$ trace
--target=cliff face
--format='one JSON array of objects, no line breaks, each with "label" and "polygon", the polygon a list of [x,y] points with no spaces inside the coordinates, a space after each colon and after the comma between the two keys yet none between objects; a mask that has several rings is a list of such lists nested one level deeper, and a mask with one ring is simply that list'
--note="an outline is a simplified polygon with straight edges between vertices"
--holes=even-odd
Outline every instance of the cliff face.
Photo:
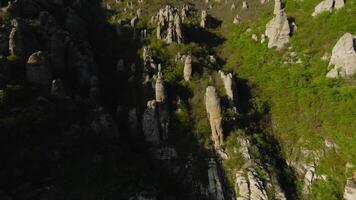
[{"label": "cliff face", "polygon": [[226,1],[98,0],[16,0],[0,2],[0,199],[28,200],[35,199],[151,199],[212,199],[216,200],[235,199],[243,200],[294,199],[353,199],[355,195],[355,142],[353,134],[355,130],[354,59],[356,50],[354,32],[356,1],[301,1],[291,0],[259,1]]}]

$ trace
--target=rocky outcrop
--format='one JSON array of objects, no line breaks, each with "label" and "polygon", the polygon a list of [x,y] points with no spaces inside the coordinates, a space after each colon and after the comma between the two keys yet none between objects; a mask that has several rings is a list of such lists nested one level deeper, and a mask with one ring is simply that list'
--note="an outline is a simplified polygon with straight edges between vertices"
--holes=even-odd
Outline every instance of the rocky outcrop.
[{"label": "rocky outcrop", "polygon": [[155,90],[155,96],[156,102],[163,103],[165,102],[166,98],[166,93],[164,84],[163,77],[161,72],[159,72],[156,79]]},{"label": "rocky outcrop", "polygon": [[219,149],[223,143],[223,138],[222,119],[220,103],[220,99],[217,94],[216,91],[215,87],[210,86],[206,88],[205,100],[206,108],[208,116],[210,123],[212,134],[212,139],[214,143],[214,148]]},{"label": "rocky outcrop", "polygon": [[231,73],[226,74],[222,71],[219,71],[219,73],[224,85],[225,91],[231,106],[235,106],[235,103],[237,99],[236,96],[236,85],[233,79],[233,77]]},{"label": "rocky outcrop", "polygon": [[351,76],[356,73],[356,36],[355,36],[350,33],[345,33],[338,41],[334,47],[332,51],[332,55],[330,61],[329,66],[335,66],[328,72],[327,77],[332,78],[342,77],[346,78]]},{"label": "rocky outcrop", "polygon": [[200,27],[203,28],[207,28],[208,22],[208,14],[206,10],[203,10],[201,13],[201,18]]},{"label": "rocky outcrop", "polygon": [[281,49],[285,44],[289,42],[291,31],[288,20],[287,15],[284,10],[280,10],[275,16],[272,20],[267,23],[266,28],[265,35],[267,36],[269,40],[268,44],[268,48],[277,47],[277,49]]},{"label": "rocky outcrop", "polygon": [[192,73],[192,58],[189,54],[188,57],[187,55],[185,59],[184,70],[184,77],[185,81],[190,81],[190,80]]},{"label": "rocky outcrop", "polygon": [[223,200],[225,199],[224,196],[222,185],[218,171],[218,169],[216,163],[212,158],[209,163],[208,175],[209,185],[209,192],[211,197],[215,200]]},{"label": "rocky outcrop", "polygon": [[237,25],[240,24],[241,20],[239,16],[240,15],[236,15],[233,21],[233,24]]},{"label": "rocky outcrop", "polygon": [[314,17],[323,12],[329,11],[330,12],[334,9],[339,9],[343,7],[345,3],[344,0],[325,0],[321,2],[315,7],[313,14],[312,12],[312,16]]},{"label": "rocky outcrop", "polygon": [[155,145],[159,144],[160,140],[159,126],[158,117],[157,104],[155,100],[154,100],[147,102],[147,106],[146,110],[143,115],[142,124],[142,125],[144,136],[145,141]]},{"label": "rocky outcrop", "polygon": [[157,23],[157,29],[156,33],[157,35],[157,39],[163,40],[168,44],[175,42],[179,43],[179,44],[184,42],[184,36],[182,22],[182,18],[179,14],[178,9],[172,7],[168,5],[163,9],[160,9],[157,15],[152,18],[152,21]]},{"label": "rocky outcrop", "polygon": [[329,72],[326,76],[330,78],[344,77],[349,77],[354,74],[356,73],[356,36],[355,36],[350,33],[345,33],[339,40],[333,48],[329,66],[334,66]]},{"label": "rocky outcrop", "polygon": [[[238,151],[242,156],[246,163],[244,164],[245,169],[242,169],[235,174],[235,180],[236,188],[239,192],[239,197],[238,195],[237,200],[268,200],[267,190],[274,190],[275,199],[280,200],[286,200],[286,197],[277,180],[276,175],[268,171],[262,166],[256,162],[254,160],[250,153],[249,148],[251,145],[248,139],[241,136],[236,138],[240,145]],[[261,174],[263,174],[264,178],[261,178]],[[257,174],[257,167],[259,172]]]},{"label": "rocky outcrop", "polygon": [[354,176],[353,178],[349,178],[346,183],[344,191],[344,195],[343,196],[345,200],[352,200],[356,199],[356,175],[354,172]]},{"label": "rocky outcrop", "polygon": [[31,55],[28,60],[26,64],[26,75],[27,79],[29,82],[45,86],[50,86],[52,79],[52,75],[50,66],[47,58],[45,54],[41,51],[40,51]]}]

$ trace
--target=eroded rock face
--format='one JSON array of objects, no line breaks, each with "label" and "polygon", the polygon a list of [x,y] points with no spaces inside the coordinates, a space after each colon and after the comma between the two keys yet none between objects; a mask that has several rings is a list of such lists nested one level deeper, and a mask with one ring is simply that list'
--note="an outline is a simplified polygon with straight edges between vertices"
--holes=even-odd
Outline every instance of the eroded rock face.
[{"label": "eroded rock face", "polygon": [[312,12],[312,16],[314,17],[323,12],[329,11],[330,12],[334,9],[339,9],[343,7],[345,3],[344,0],[325,0],[321,2],[315,7],[313,14]]},{"label": "eroded rock face", "polygon": [[213,199],[218,200],[223,200],[225,199],[224,196],[222,185],[218,172],[217,165],[216,167],[216,162],[212,159],[209,163],[208,175],[209,185],[209,192]]},{"label": "eroded rock face", "polygon": [[209,86],[206,90],[205,98],[206,108],[208,115],[212,132],[212,139],[214,143],[214,147],[217,149],[220,148],[223,143],[223,137],[222,120],[220,103],[220,99],[217,94],[216,91],[215,87]]},{"label": "eroded rock face", "polygon": [[267,23],[266,28],[265,35],[269,38],[268,47],[268,48],[277,47],[277,49],[281,49],[285,44],[289,42],[291,32],[288,20],[287,15],[284,11],[285,10],[280,10],[278,14],[270,21]]},{"label": "eroded rock face", "polygon": [[328,74],[327,73],[327,77],[333,78],[342,77],[346,78],[351,76],[356,73],[356,36],[355,36],[350,33],[345,33],[339,40],[334,47],[332,51],[332,54],[329,65],[334,65],[334,68],[330,70]]},{"label": "eroded rock face", "polygon": [[156,102],[164,103],[166,99],[166,95],[164,83],[163,78],[161,72],[159,72],[157,76],[155,87],[155,90]]},{"label": "eroded rock face", "polygon": [[184,42],[184,36],[182,22],[182,18],[186,17],[186,13],[183,12],[182,16],[179,15],[178,9],[172,7],[168,5],[164,8],[159,10],[158,14],[155,16],[153,16],[152,21],[157,23],[157,39],[163,40],[168,44],[175,42],[179,43],[179,44]]},{"label": "eroded rock face", "polygon": [[185,81],[190,81],[190,80],[192,73],[192,58],[189,54],[188,56],[186,56],[184,68],[184,77]]},{"label": "eroded rock face", "polygon": [[227,74],[226,75],[223,71],[219,71],[220,76],[224,84],[224,87],[229,100],[231,105],[233,106],[236,99],[235,95],[236,93],[236,85],[233,79],[233,77],[231,73]]},{"label": "eroded rock face", "polygon": [[159,144],[160,140],[159,128],[158,115],[157,111],[156,102],[157,101],[154,100],[147,102],[147,106],[146,110],[143,115],[142,126],[145,139],[145,141],[151,143],[155,145]]},{"label": "eroded rock face", "polygon": [[50,67],[48,61],[42,50],[31,55],[28,60],[26,64],[26,76],[28,81],[33,83],[38,84],[45,86],[49,86],[51,84],[52,76]]}]

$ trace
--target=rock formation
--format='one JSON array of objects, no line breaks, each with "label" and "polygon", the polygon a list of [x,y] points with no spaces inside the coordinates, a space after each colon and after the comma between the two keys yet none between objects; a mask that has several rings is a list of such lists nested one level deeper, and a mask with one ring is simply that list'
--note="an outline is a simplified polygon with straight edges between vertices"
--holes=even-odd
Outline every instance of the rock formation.
[{"label": "rock formation", "polygon": [[206,10],[203,10],[201,13],[201,18],[200,27],[203,28],[207,28],[208,20],[208,15]]},{"label": "rock formation", "polygon": [[189,81],[191,77],[192,73],[192,58],[189,54],[188,57],[187,55],[185,59],[184,70],[184,77],[185,81]]},{"label": "rock formation", "polygon": [[[235,183],[240,195],[237,199],[240,200],[268,200],[267,189],[273,187],[274,191],[275,199],[280,200],[286,200],[285,194],[280,187],[279,183],[272,181],[272,177],[277,178],[272,174],[265,170],[263,166],[259,166],[259,164],[255,163],[250,153],[249,148],[251,145],[248,139],[240,136],[236,138],[240,145],[240,147],[238,150],[241,155],[246,162],[246,169],[238,171],[235,175]],[[265,180],[261,179],[260,175],[261,173],[265,175]],[[259,173],[257,173],[256,167],[260,168],[259,169]]]},{"label": "rock formation", "polygon": [[346,183],[344,191],[344,195],[343,196],[345,200],[352,200],[356,199],[356,177],[355,172],[353,177],[348,179]]},{"label": "rock formation", "polygon": [[151,143],[155,145],[159,144],[160,140],[159,128],[158,115],[157,111],[156,102],[157,101],[154,100],[147,102],[147,106],[146,110],[143,115],[142,124],[143,131],[145,139],[145,141]]},{"label": "rock formation", "polygon": [[314,17],[323,12],[329,11],[330,12],[334,9],[339,9],[343,7],[345,3],[344,0],[325,0],[321,2],[315,7],[313,14],[312,12],[312,16]]},{"label": "rock formation", "polygon": [[355,36],[350,33],[345,33],[338,41],[334,47],[332,51],[332,55],[330,61],[329,66],[335,66],[328,72],[327,77],[331,78],[344,77],[346,78],[351,76],[356,73],[356,36]]},{"label": "rock formation", "polygon": [[268,38],[269,40],[268,44],[268,48],[277,47],[277,49],[281,49],[285,44],[289,42],[291,32],[288,20],[287,15],[284,11],[285,10],[280,10],[278,14],[276,14],[274,18],[270,21],[267,23],[266,28],[265,34]]},{"label": "rock formation", "polygon": [[160,9],[157,15],[152,18],[152,21],[157,23],[157,29],[156,33],[157,35],[157,39],[164,40],[167,44],[171,44],[172,42],[183,43],[184,41],[184,32],[182,24],[182,18],[179,14],[177,9],[167,5],[164,9]]},{"label": "rock formation", "polygon": [[50,67],[47,58],[42,51],[40,51],[31,55],[28,60],[26,64],[26,76],[28,81],[33,83],[38,84],[45,86],[50,86],[52,78],[52,75]]},{"label": "rock formation", "polygon": [[206,88],[205,100],[206,108],[208,116],[210,123],[212,134],[212,139],[214,143],[214,148],[219,149],[223,143],[223,139],[222,120],[221,110],[220,103],[220,99],[217,94],[216,91],[215,87],[210,86]]},{"label": "rock formation", "polygon": [[222,185],[218,172],[217,165],[216,167],[216,163],[212,158],[209,163],[208,175],[209,185],[209,192],[212,197],[212,199],[217,200],[223,200],[225,199],[224,196]]},{"label": "rock formation", "polygon": [[233,21],[233,24],[237,25],[240,24],[241,20],[239,16],[240,15],[236,15]]},{"label": "rock formation", "polygon": [[166,95],[164,83],[163,79],[162,74],[160,71],[157,76],[155,87],[155,96],[156,102],[163,103],[164,103],[166,99]]},{"label": "rock formation", "polygon": [[224,84],[225,91],[226,93],[231,106],[234,106],[236,101],[236,85],[233,79],[233,77],[231,73],[227,74],[226,75],[223,71],[219,71],[220,76]]}]

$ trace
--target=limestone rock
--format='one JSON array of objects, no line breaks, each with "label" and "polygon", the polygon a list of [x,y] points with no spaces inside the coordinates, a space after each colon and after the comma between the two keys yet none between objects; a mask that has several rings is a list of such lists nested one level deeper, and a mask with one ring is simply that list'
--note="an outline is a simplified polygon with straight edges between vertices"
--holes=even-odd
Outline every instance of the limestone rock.
[{"label": "limestone rock", "polygon": [[345,3],[345,0],[325,0],[321,2],[315,7],[313,14],[312,12],[312,16],[314,17],[323,12],[329,11],[330,12],[334,9],[339,9],[343,7]]},{"label": "limestone rock", "polygon": [[291,32],[288,20],[287,15],[284,11],[285,10],[280,10],[279,14],[276,15],[272,20],[267,23],[265,35],[269,38],[268,47],[268,48],[277,47],[277,49],[281,49],[285,44],[289,42]]},{"label": "limestone rock", "polygon": [[28,60],[26,64],[26,76],[28,81],[33,83],[38,84],[45,86],[50,86],[52,78],[52,75],[48,60],[42,51],[40,51],[31,55]]},{"label": "limestone rock", "polygon": [[333,78],[342,77],[349,77],[356,73],[356,36],[355,36],[350,33],[345,33],[339,40],[334,47],[332,51],[332,54],[329,65],[334,65],[334,67],[327,75],[327,77]]},{"label": "limestone rock", "polygon": [[275,0],[274,9],[274,15],[278,15],[282,9],[282,4],[281,0]]},{"label": "limestone rock", "polygon": [[236,85],[233,79],[233,77],[231,73],[227,74],[220,70],[219,73],[222,80],[224,84],[225,91],[228,97],[228,100],[233,107],[236,101]]},{"label": "limestone rock", "polygon": [[184,32],[182,23],[182,19],[186,17],[186,12],[187,6],[183,7],[182,14],[183,12],[182,16],[180,16],[177,9],[168,5],[164,8],[159,10],[158,14],[152,17],[152,22],[156,22],[157,24],[157,29],[156,33],[157,35],[157,39],[163,40],[168,44],[175,42],[179,43],[183,43],[184,41]]},{"label": "limestone rock", "polygon": [[207,26],[208,15],[206,10],[203,10],[201,13],[201,20],[200,24],[201,28],[206,28]]},{"label": "limestone rock", "polygon": [[249,183],[246,177],[245,176],[243,171],[238,171],[236,174],[235,180],[237,188],[239,192],[239,197],[237,197],[237,200],[250,200],[250,194]]},{"label": "limestone rock", "polygon": [[209,118],[212,134],[212,139],[214,143],[214,148],[219,149],[223,143],[223,139],[222,120],[220,103],[220,99],[217,94],[216,91],[215,87],[209,86],[206,90],[205,98],[206,108],[208,115],[208,120]]},{"label": "limestone rock", "polygon": [[212,197],[212,199],[219,200],[225,200],[222,186],[218,172],[217,165],[216,167],[216,162],[212,159],[209,163],[208,175],[209,185],[209,192]]},{"label": "limestone rock", "polygon": [[248,181],[249,179],[250,191],[250,199],[253,200],[268,200],[267,192],[266,191],[262,181],[258,178],[258,174],[254,169],[250,169],[247,173]]},{"label": "limestone rock", "polygon": [[185,81],[189,81],[191,77],[192,73],[192,58],[189,54],[188,56],[186,56],[184,68],[184,77]]},{"label": "limestone rock", "polygon": [[241,20],[239,16],[240,15],[236,15],[233,21],[233,24],[237,25],[240,24]]},{"label": "limestone rock", "polygon": [[145,141],[151,143],[155,145],[159,144],[160,140],[159,128],[158,115],[157,111],[156,102],[157,101],[154,100],[147,102],[147,106],[146,110],[143,115],[142,126],[145,139]]},{"label": "limestone rock", "polygon": [[356,199],[356,178],[354,177],[355,178],[351,178],[347,180],[344,191],[344,195],[343,196],[345,200],[352,200]]},{"label": "limestone rock", "polygon": [[247,9],[248,7],[247,2],[245,1],[243,1],[242,9]]},{"label": "limestone rock", "polygon": [[345,4],[345,0],[335,0],[334,4],[335,2],[334,7],[335,9],[339,9],[343,7]]},{"label": "limestone rock", "polygon": [[325,0],[323,1],[316,6],[314,12],[313,11],[312,16],[315,16],[322,12],[328,11],[332,11],[332,9],[334,5],[334,0]]},{"label": "limestone rock", "polygon": [[164,83],[163,78],[161,72],[159,72],[156,80],[155,89],[156,102],[164,103],[166,99],[166,95]]},{"label": "limestone rock", "polygon": [[9,38],[9,49],[11,54],[16,56],[21,57],[23,56],[23,44],[22,37],[19,30],[15,27],[11,30]]}]

